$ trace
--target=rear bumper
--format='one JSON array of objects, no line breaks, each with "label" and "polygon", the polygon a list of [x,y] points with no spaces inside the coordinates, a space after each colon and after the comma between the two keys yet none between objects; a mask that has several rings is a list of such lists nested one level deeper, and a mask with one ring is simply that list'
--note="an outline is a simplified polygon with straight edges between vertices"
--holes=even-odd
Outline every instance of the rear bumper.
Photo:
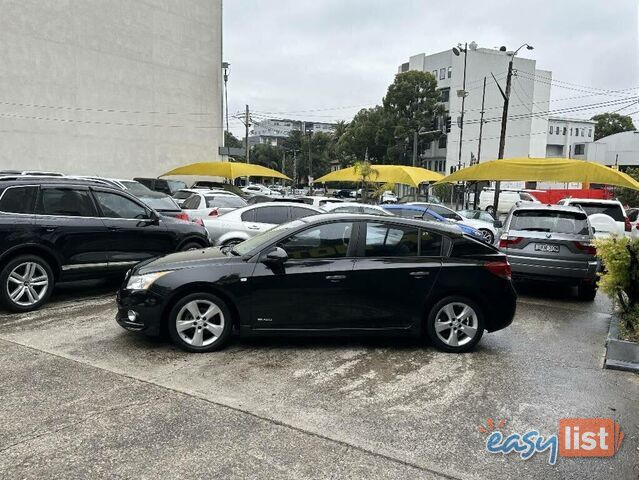
[{"label": "rear bumper", "polygon": [[492,297],[486,296],[483,303],[488,313],[485,317],[485,327],[488,332],[494,332],[505,328],[512,324],[516,312],[517,296],[515,289],[511,281],[504,284],[503,289],[493,301],[485,301]]},{"label": "rear bumper", "polygon": [[582,282],[588,282],[596,280],[600,265],[598,260],[578,262],[555,259],[544,259],[532,257],[514,256],[509,255],[508,259],[511,265],[513,278],[515,280],[523,280],[525,279],[549,281],[555,283],[559,283],[578,284]]}]

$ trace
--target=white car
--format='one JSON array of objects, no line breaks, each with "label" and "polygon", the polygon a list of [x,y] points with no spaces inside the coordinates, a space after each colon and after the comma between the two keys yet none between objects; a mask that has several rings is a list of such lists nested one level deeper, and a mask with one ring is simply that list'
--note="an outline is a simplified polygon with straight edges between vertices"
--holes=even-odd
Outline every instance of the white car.
[{"label": "white car", "polygon": [[323,207],[326,205],[334,203],[342,203],[344,200],[337,198],[333,197],[319,196],[304,196],[300,198],[305,204],[310,205],[317,207]]},{"label": "white car", "polygon": [[[576,198],[566,198],[559,201],[557,205],[567,205],[580,206],[587,214],[592,225],[595,229],[595,237],[603,237],[613,235],[617,235],[621,236],[626,235],[630,236],[632,231],[632,225],[628,217],[622,204],[617,200],[590,199]],[[613,220],[616,227],[607,219],[601,216],[608,216]]]},{"label": "white car", "polygon": [[345,202],[341,203],[328,203],[321,207],[324,212],[331,213],[363,214],[387,216],[392,216],[392,214],[388,212],[381,207],[374,205],[370,205],[352,202]]},{"label": "white car", "polygon": [[276,196],[282,196],[282,193],[271,189],[263,185],[257,184],[252,184],[242,188],[242,191],[250,195],[255,195]]},{"label": "white car", "polygon": [[172,197],[181,208],[183,203],[194,194],[207,193],[222,193],[236,195],[226,190],[211,188],[201,187],[203,188],[199,188],[181,189],[174,193]]},{"label": "white car", "polygon": [[[508,213],[512,207],[519,203],[542,203],[530,193],[523,191],[500,190],[499,195],[498,213]],[[493,214],[494,212],[494,201],[495,189],[483,189],[480,194],[479,203],[479,208]]]},{"label": "white car", "polygon": [[187,214],[191,220],[201,219],[208,217],[214,217],[225,214],[233,210],[247,206],[247,202],[238,196],[225,191],[217,192],[206,191],[202,192],[193,193],[190,197],[185,200],[181,206],[182,210]]},{"label": "white car", "polygon": [[391,191],[384,191],[381,195],[380,199],[380,203],[384,204],[393,203],[397,203],[399,199],[395,193]]},{"label": "white car", "polygon": [[213,246],[232,246],[270,229],[278,225],[312,215],[323,213],[320,209],[299,203],[287,202],[267,202],[247,206],[218,217],[207,217],[203,219],[203,223],[208,232]]},{"label": "white car", "polygon": [[479,231],[482,235],[485,241],[490,244],[494,244],[496,239],[498,238],[497,229],[494,223],[490,223],[483,220],[479,220],[462,216],[457,212],[443,205],[430,203],[418,202],[411,202],[406,205],[416,205],[423,206],[447,219],[458,223],[462,223]]}]

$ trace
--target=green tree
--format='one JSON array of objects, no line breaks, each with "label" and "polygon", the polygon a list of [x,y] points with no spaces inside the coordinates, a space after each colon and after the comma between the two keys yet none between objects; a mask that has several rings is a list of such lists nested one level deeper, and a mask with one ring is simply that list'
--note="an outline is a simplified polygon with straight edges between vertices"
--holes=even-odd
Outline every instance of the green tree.
[{"label": "green tree", "polygon": [[[618,187],[619,188],[615,188],[615,195],[620,202],[625,205],[634,206],[639,206],[639,191],[631,189]],[[623,172],[627,174],[639,181],[639,168],[629,168]]]},{"label": "green tree", "polygon": [[362,202],[367,203],[368,190],[368,186],[370,182],[374,181],[379,176],[379,172],[372,166],[370,162],[366,161],[356,161],[353,166],[355,173],[361,177],[361,181],[360,181],[362,192]]},{"label": "green tree", "polygon": [[259,144],[252,147],[250,153],[250,161],[252,164],[261,165],[265,167],[280,171],[283,152],[281,148],[273,146],[269,144]]},{"label": "green tree", "polygon": [[635,131],[636,129],[630,116],[626,116],[615,113],[604,113],[593,116],[591,120],[596,121],[594,141],[604,137],[618,133],[628,131]]}]

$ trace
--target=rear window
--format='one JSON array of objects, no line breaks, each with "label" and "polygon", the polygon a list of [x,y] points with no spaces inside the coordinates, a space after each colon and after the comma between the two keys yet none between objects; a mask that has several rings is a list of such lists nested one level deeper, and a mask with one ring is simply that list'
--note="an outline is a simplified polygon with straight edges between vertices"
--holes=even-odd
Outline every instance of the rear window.
[{"label": "rear window", "polygon": [[612,204],[589,202],[579,203],[581,202],[570,202],[571,205],[577,205],[582,207],[588,215],[597,214],[603,214],[607,215],[611,217],[616,221],[620,222],[624,222],[624,216],[623,211],[620,205],[616,204]]},{"label": "rear window", "polygon": [[523,210],[513,212],[513,216],[509,227],[511,230],[528,231],[533,231],[583,235],[589,235],[589,230],[587,217],[584,213],[557,211],[537,211]]},{"label": "rear window", "polygon": [[205,196],[207,206],[208,208],[221,207],[238,208],[243,207],[247,205],[245,201],[238,197],[228,195],[226,196]]},{"label": "rear window", "polygon": [[23,187],[11,187],[6,189],[0,198],[0,211],[8,213],[17,213],[24,214],[33,213],[34,209],[37,192],[37,187],[31,186],[25,186]]}]

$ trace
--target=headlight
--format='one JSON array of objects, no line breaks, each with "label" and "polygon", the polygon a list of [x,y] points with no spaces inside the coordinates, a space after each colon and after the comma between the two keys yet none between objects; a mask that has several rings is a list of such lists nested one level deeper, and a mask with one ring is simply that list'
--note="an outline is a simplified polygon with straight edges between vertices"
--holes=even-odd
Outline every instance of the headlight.
[{"label": "headlight", "polygon": [[134,275],[130,277],[127,283],[127,290],[147,290],[155,281],[169,272],[156,272],[144,275]]}]

